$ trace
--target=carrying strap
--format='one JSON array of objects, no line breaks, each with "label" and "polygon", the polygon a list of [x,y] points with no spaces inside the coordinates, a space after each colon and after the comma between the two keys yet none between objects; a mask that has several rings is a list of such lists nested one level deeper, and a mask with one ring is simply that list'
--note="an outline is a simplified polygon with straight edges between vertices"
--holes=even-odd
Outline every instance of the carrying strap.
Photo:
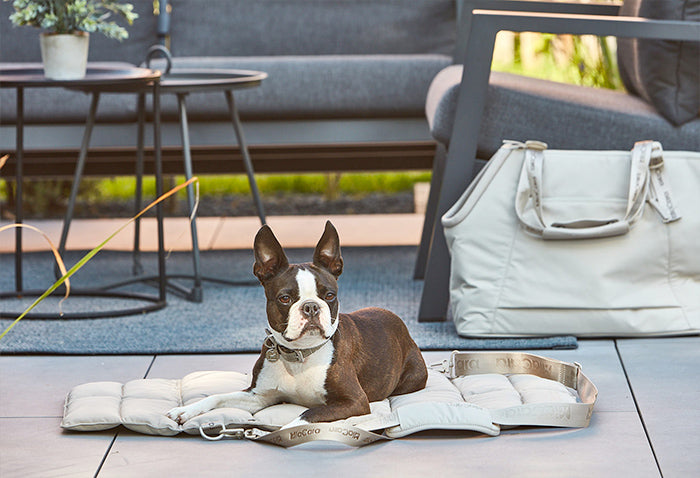
[{"label": "carrying strap", "polygon": [[[626,212],[622,218],[591,219],[586,218],[565,222],[549,222],[545,217],[543,210],[543,174],[546,144],[538,141],[526,141],[525,146],[525,153],[515,204],[516,213],[521,224],[527,231],[544,239],[583,239],[609,237],[627,233],[632,225],[643,215],[644,203],[648,201],[658,212],[665,224],[680,218],[680,213],[675,205],[668,185],[663,175],[663,151],[660,143],[652,141],[643,141],[635,143],[631,153],[630,172]],[[530,201],[535,214],[536,222],[526,220],[525,211]]]},{"label": "carrying strap", "polygon": [[[469,375],[488,374],[529,374],[556,381],[578,392],[581,403],[544,403],[526,404],[502,409],[488,410],[466,402],[426,404],[416,403],[407,406],[414,421],[423,406],[437,410],[445,406],[462,418],[471,416],[474,421],[461,428],[481,431],[491,435],[497,435],[499,431],[498,425],[516,426],[521,425],[567,427],[586,427],[589,423],[598,392],[590,380],[582,373],[580,365],[568,363],[531,354],[516,352],[463,352],[453,351],[449,358],[431,367],[443,373],[450,379]],[[394,438],[369,430],[384,430],[408,425],[402,422],[402,406],[389,413],[376,413],[333,423],[313,423],[270,431],[257,428],[236,428],[228,429],[223,426],[218,430],[209,428],[209,433],[200,426],[200,435],[209,440],[218,440],[224,438],[242,438],[290,447],[314,441],[332,441],[358,447],[382,440],[390,440]],[[434,417],[421,420],[416,429],[442,428],[439,424],[433,422]],[[495,424],[488,426],[476,417],[484,414],[488,422]],[[400,433],[395,431],[391,434],[398,437],[411,432]]]}]

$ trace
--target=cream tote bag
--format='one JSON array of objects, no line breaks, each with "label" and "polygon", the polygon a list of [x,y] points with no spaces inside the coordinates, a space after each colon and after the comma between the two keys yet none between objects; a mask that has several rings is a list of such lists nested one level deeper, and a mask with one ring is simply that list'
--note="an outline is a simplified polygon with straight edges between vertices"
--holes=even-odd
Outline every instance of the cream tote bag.
[{"label": "cream tote bag", "polygon": [[664,152],[659,142],[645,141],[636,143],[632,151],[576,151],[548,150],[546,144],[535,141],[524,143],[506,141],[442,220],[451,256],[450,306],[458,333],[464,336],[544,336],[568,334],[579,336],[644,336],[700,333],[700,152]]}]

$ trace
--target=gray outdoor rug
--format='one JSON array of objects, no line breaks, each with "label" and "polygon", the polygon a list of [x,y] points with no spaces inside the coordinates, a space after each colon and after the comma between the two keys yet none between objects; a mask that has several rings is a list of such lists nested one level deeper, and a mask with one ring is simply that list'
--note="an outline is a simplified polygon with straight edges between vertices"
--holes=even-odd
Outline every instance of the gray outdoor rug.
[{"label": "gray outdoor rug", "polygon": [[[202,268],[206,276],[238,281],[249,281],[249,285],[237,286],[215,282],[204,282],[204,301],[200,303],[189,302],[172,293],[168,293],[168,305],[159,311],[115,318],[59,320],[23,319],[0,342],[0,353],[91,354],[154,354],[258,352],[265,337],[266,320],[263,290],[252,275],[253,252],[245,251],[214,251],[202,253]],[[384,307],[404,318],[414,339],[422,350],[436,350],[577,348],[576,338],[570,336],[526,339],[468,339],[459,337],[452,322],[417,323],[417,314],[423,283],[412,279],[416,247],[343,247],[345,270],[340,279],[340,310],[348,312],[367,306]],[[130,253],[103,251],[75,275],[72,282],[74,288],[94,287],[131,278],[132,262]],[[24,256],[24,289],[47,289],[53,282],[53,266],[51,253],[31,253]],[[136,306],[140,302],[94,297],[71,297],[62,305],[64,313],[126,308]],[[0,292],[12,290],[14,286],[14,260],[11,254],[0,254]],[[168,274],[191,274],[192,257],[185,253],[173,253],[167,260]],[[34,300],[0,299],[0,312],[21,311]],[[311,259],[311,249],[287,250],[290,262],[305,262]],[[155,273],[156,255],[150,252],[142,257],[146,275]],[[49,298],[34,310],[45,312],[58,311],[58,298]],[[121,289],[148,293],[155,292],[151,285],[140,283]],[[67,267],[77,262],[84,253],[68,253],[65,258]],[[12,319],[0,319],[0,332],[12,323]],[[180,280],[181,284],[188,285],[186,280]]]}]

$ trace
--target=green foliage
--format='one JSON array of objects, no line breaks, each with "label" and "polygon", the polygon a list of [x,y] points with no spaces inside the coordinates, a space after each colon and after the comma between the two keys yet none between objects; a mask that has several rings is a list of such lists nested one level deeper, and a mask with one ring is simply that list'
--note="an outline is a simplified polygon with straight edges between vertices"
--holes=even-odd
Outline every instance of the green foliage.
[{"label": "green foliage", "polygon": [[[416,182],[429,182],[430,172],[392,172],[388,173],[344,173],[337,176],[338,193],[352,195],[363,195],[377,192],[392,193],[410,191]],[[287,175],[261,174],[255,178],[262,194],[298,193],[303,194],[328,194],[328,187],[335,187],[335,175],[319,174]],[[203,196],[248,195],[250,191],[246,175],[199,176],[200,192]],[[131,177],[117,177],[99,181],[97,188],[104,199],[110,198],[127,200],[134,197],[135,189],[135,180]],[[144,196],[149,197],[155,196],[155,186],[153,178],[144,178]],[[184,177],[178,177],[175,182],[179,184],[184,181]],[[185,195],[182,190],[179,195]]]},{"label": "green foliage", "polygon": [[494,61],[493,70],[502,71],[555,81],[579,85],[612,89],[623,89],[617,68],[614,52],[611,51],[610,40],[606,38],[589,38],[587,42],[581,36],[576,36],[545,34],[539,34],[530,54],[530,61],[522,61],[525,54],[519,33],[513,37],[513,56],[507,61]]},{"label": "green foliage", "polygon": [[133,10],[133,5],[115,0],[14,0],[13,5],[15,11],[9,18],[15,26],[31,26],[43,29],[52,33],[67,34],[78,32],[101,33],[110,38],[121,40],[128,38],[127,30],[113,21],[107,21],[113,14],[123,18],[130,26],[138,16]]},{"label": "green foliage", "polygon": [[[57,215],[62,215],[65,211],[73,182],[65,179],[42,179],[40,180],[24,180],[23,185],[23,212],[29,217],[49,217]],[[84,178],[81,182],[78,193],[80,198],[89,203],[97,203],[105,197],[100,188],[100,180],[92,178]],[[4,203],[8,212],[12,213],[15,208],[15,182],[8,180],[0,181],[0,204]]]}]

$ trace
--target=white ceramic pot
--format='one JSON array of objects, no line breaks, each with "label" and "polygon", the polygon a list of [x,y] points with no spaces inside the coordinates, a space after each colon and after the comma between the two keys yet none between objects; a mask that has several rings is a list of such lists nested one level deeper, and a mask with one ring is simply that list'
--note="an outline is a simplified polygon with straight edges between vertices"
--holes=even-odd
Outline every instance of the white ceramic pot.
[{"label": "white ceramic pot", "polygon": [[84,32],[73,34],[50,34],[42,33],[40,36],[41,52],[44,69],[44,73],[47,78],[59,80],[69,80],[80,79],[84,77],[86,73],[89,41],[89,34]]}]

